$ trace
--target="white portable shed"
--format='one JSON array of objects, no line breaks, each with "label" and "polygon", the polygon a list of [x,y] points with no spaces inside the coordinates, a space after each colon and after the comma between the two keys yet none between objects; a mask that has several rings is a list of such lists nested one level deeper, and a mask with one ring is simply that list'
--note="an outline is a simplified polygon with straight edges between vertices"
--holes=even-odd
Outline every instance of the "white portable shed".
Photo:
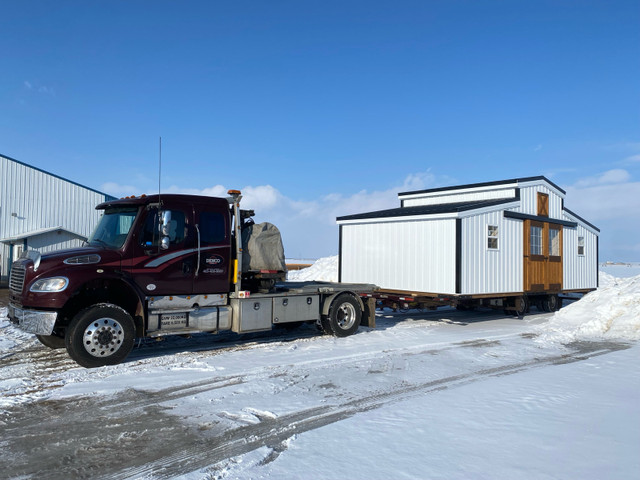
[{"label": "white portable shed", "polygon": [[599,229],[565,207],[564,203],[566,192],[543,176],[399,193],[400,208],[339,217],[337,221],[340,229],[339,281],[373,283],[386,290],[426,295],[454,295],[478,297],[524,294],[554,294],[562,292],[585,292],[598,287],[598,241]]}]

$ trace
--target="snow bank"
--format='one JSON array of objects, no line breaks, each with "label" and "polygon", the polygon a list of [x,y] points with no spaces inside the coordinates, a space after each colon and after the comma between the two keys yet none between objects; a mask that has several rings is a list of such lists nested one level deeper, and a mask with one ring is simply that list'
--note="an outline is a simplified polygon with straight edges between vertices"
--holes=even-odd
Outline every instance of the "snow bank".
[{"label": "snow bank", "polygon": [[292,271],[288,272],[287,280],[292,281],[310,281],[314,280],[319,281],[323,281],[338,282],[338,256],[336,256],[320,258],[310,267],[296,271]]},{"label": "snow bank", "polygon": [[609,274],[600,272],[601,287],[597,290],[586,295],[580,300],[563,308],[552,317],[549,322],[540,326],[541,334],[539,340],[544,341],[567,343],[578,340],[608,339],[627,340],[640,340],[640,275],[629,278],[616,278]]}]

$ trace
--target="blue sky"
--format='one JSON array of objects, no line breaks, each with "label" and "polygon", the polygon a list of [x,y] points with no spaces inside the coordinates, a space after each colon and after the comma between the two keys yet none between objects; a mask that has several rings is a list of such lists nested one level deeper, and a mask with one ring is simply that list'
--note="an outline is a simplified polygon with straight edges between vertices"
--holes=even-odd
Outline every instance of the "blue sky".
[{"label": "blue sky", "polygon": [[0,12],[2,74],[0,78],[0,153],[116,196],[156,192],[158,183],[158,136],[163,138],[162,191],[221,194],[229,188],[241,188],[246,194],[246,205],[258,210],[257,221],[270,220],[282,227],[287,256],[314,258],[338,253],[335,216],[397,206],[397,191],[538,175],[545,175],[568,191],[566,205],[601,228],[601,260],[640,261],[640,4],[636,1],[234,1],[27,1],[1,3]]}]

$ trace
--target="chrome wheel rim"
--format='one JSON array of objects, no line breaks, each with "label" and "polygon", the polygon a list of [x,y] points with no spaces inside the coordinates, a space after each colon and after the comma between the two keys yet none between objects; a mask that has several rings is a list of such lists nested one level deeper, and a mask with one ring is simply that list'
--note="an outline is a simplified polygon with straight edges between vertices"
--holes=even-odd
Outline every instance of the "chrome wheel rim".
[{"label": "chrome wheel rim", "polygon": [[336,318],[337,323],[340,328],[344,330],[351,328],[354,324],[356,320],[356,311],[353,305],[349,303],[345,302],[338,307]]},{"label": "chrome wheel rim", "polygon": [[107,357],[117,352],[122,345],[124,338],[124,332],[121,324],[112,318],[101,318],[93,322],[85,329],[83,337],[83,344],[86,351],[91,355],[95,357]]}]

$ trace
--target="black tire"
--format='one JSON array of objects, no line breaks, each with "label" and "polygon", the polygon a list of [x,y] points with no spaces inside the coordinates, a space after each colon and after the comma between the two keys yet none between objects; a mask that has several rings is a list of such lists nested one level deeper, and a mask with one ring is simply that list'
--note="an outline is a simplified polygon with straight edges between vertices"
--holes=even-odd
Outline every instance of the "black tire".
[{"label": "black tire", "polygon": [[517,297],[511,301],[509,301],[509,305],[511,308],[503,310],[505,315],[512,316],[516,316],[520,318],[523,318],[525,314],[529,312],[530,308],[530,303],[528,298],[525,294],[525,296]]},{"label": "black tire", "polygon": [[332,334],[338,337],[346,337],[356,332],[359,328],[362,317],[362,311],[359,302],[351,294],[340,294],[335,298],[331,304],[328,315],[322,319],[323,330],[327,333]]},{"label": "black tire", "polygon": [[514,301],[516,309],[513,313],[520,318],[523,318],[525,314],[529,312],[530,305],[528,297],[525,294],[524,296],[518,297]]},{"label": "black tire", "polygon": [[52,349],[58,349],[65,348],[65,338],[60,336],[52,335],[36,335],[37,339],[45,346]]},{"label": "black tire", "polygon": [[124,309],[112,304],[99,304],[90,307],[80,312],[76,315],[67,329],[65,339],[65,343],[69,356],[83,367],[90,368],[121,363],[128,355],[133,347],[135,339],[135,327],[133,319]]},{"label": "black tire", "polygon": [[558,295],[549,295],[544,298],[542,305],[544,312],[552,312],[557,311],[560,307],[560,301]]}]

